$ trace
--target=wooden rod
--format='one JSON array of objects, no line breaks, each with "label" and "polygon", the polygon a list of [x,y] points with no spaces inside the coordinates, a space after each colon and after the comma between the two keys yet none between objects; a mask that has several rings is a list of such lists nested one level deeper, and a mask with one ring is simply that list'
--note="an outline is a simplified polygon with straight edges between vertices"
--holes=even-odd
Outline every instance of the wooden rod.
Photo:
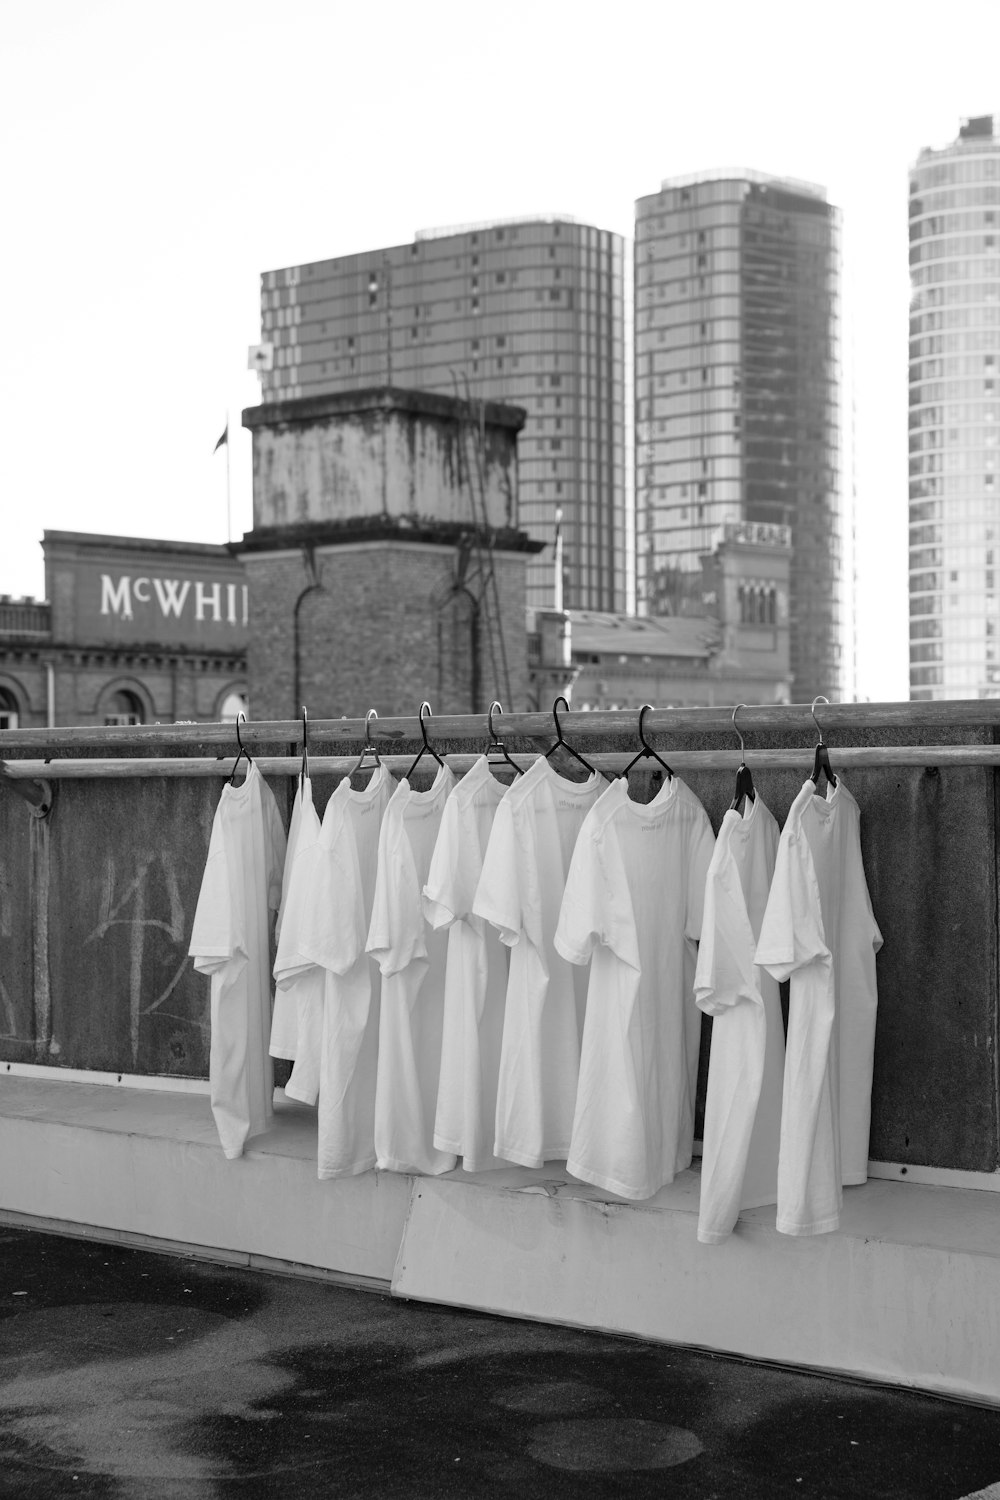
[{"label": "wooden rod", "polygon": [[[84,726],[0,731],[0,754],[33,749],[54,751],[82,748],[129,749],[185,746],[235,746],[234,726],[220,723],[179,723],[131,726]],[[892,703],[838,703],[817,706],[816,714],[824,735],[833,745],[847,731],[862,729],[1000,726],[1000,700],[955,700],[940,702]],[[713,707],[651,710],[644,723],[647,734],[668,737],[672,734],[732,732],[733,704]],[[772,704],[741,707],[739,718],[740,732],[779,731],[815,743],[815,729],[809,704],[783,705]],[[566,739],[636,734],[639,712],[631,710],[575,711],[560,717]],[[487,715],[435,715],[427,725],[431,741],[483,741],[488,737]],[[555,739],[551,711],[497,715],[493,725],[503,738],[522,737],[550,744]],[[249,722],[241,729],[245,744],[301,744],[301,719]],[[364,741],[363,718],[309,719],[310,744]],[[371,722],[372,739],[381,746],[400,741],[421,741],[418,716],[387,716]]]},{"label": "wooden rod", "polygon": [[[26,760],[5,763],[5,777],[14,780],[63,780],[226,777],[232,774],[236,757],[219,758],[135,758],[44,761]],[[1000,746],[947,745],[832,748],[833,771],[880,767],[947,767],[1000,766]],[[736,770],[740,760],[739,749],[700,751],[672,751],[664,755],[674,771]],[[747,752],[747,763],[751,771],[792,770],[810,771],[813,763],[813,749],[782,749]],[[358,756],[321,756],[310,753],[310,776],[343,775],[353,769]],[[298,776],[302,764],[298,756],[254,757],[259,770],[266,776]],[[634,758],[634,751],[593,753],[586,758],[599,770],[620,771]],[[478,753],[455,753],[443,757],[457,775],[469,771],[478,758]],[[407,771],[413,756],[384,754],[380,758],[394,775]],[[539,756],[514,752],[512,758],[525,769]],[[656,770],[656,761],[640,761],[638,766]],[[497,759],[495,769],[502,773],[503,760]]]}]

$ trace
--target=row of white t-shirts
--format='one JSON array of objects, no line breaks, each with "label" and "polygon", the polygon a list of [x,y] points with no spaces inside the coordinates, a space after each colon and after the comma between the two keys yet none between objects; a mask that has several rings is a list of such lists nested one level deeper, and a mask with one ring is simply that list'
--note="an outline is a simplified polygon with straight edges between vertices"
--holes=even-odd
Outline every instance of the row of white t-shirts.
[{"label": "row of white t-shirts", "polygon": [[[861,864],[858,806],[840,780],[823,799],[808,780],[793,804],[782,836],[760,797],[725,815],[714,849],[705,810],[677,777],[646,805],[630,801],[624,781],[567,782],[543,758],[505,789],[482,757],[461,783],[444,767],[424,793],[378,769],[362,792],[341,781],[318,822],[308,778],[300,778],[284,860],[284,838],[274,798],[252,765],[242,786],[223,788],[190,945],[198,969],[212,975],[211,1103],[226,1155],[238,1156],[246,1139],[269,1124],[271,1087],[268,1047],[268,915],[280,905],[271,1054],[294,1059],[288,1096],[319,1105],[319,1175],[333,1177],[379,1167],[422,1172],[566,1159],[572,1174],[628,1198],[647,1198],[691,1161],[698,1050],[698,1007],[715,1016],[705,1122],[699,1238],[724,1239],[742,1208],[778,1200],[778,1228],[803,1235],[837,1227],[842,1184],[866,1180],[876,1002],[874,955],[881,943]],[[787,1058],[784,1063],[777,980],[791,978]]]},{"label": "row of white t-shirts", "polygon": [[[808,779],[792,804],[782,832],[759,796],[724,816],[707,878],[704,924],[695,981],[697,1006],[714,1017],[704,1123],[699,1239],[710,1244],[727,1238],[741,1209],[776,1202],[778,1231],[799,1236],[823,1233],[838,1228],[843,1186],[866,1181],[877,1000],[875,956],[883,942],[873,913],[862,861],[859,806],[839,777],[823,797]],[[790,980],[787,1045],[783,1037],[778,982]]]},{"label": "row of white t-shirts", "polygon": [[[624,781],[568,781],[541,758],[508,787],[495,779],[484,756],[458,785],[445,767],[425,793],[400,782],[384,805],[377,790],[392,784],[381,769],[362,794],[341,783],[330,804],[384,806],[373,891],[358,898],[358,871],[349,853],[358,833],[351,819],[335,814],[341,857],[334,860],[328,809],[320,836],[293,849],[275,972],[280,990],[272,1052],[297,1056],[287,1093],[320,1104],[320,1176],[381,1168],[435,1173],[450,1170],[459,1159],[467,1170],[568,1159],[571,1173],[629,1198],[646,1198],[691,1162],[700,1021],[691,998],[702,895],[713,840],[706,813],[686,785],[674,778],[649,805],[630,801]],[[315,998],[314,975],[302,984],[309,967],[324,969],[322,1048],[300,1009],[292,1046],[278,1022],[296,985]],[[377,1058],[365,1068],[354,1044],[344,1050],[344,995],[335,978],[350,969],[363,992],[352,1010],[351,1037],[378,1032]],[[364,947],[378,963],[379,975],[364,973]],[[366,845],[370,855],[376,831],[370,822]],[[313,1080],[306,1090],[298,1082],[305,1069]]]}]

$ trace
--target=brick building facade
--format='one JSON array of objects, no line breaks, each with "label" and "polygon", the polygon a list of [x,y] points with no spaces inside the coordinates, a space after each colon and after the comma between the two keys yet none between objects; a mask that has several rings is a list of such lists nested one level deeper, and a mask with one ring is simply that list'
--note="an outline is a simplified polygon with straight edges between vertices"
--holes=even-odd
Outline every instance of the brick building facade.
[{"label": "brick building facade", "polygon": [[518,528],[517,437],[525,416],[518,407],[459,401],[443,395],[381,388],[268,404],[243,412],[254,441],[254,527],[239,544],[252,600],[249,669],[253,718],[291,718],[306,704],[315,717],[414,712],[425,697],[438,713],[484,711],[495,697],[509,709],[523,708],[529,699],[525,626],[525,564],[541,547]]},{"label": "brick building facade", "polygon": [[233,717],[247,696],[246,647],[248,628],[248,597],[243,567],[225,546],[47,530],[43,536],[47,601],[0,599],[0,728],[210,720]]}]

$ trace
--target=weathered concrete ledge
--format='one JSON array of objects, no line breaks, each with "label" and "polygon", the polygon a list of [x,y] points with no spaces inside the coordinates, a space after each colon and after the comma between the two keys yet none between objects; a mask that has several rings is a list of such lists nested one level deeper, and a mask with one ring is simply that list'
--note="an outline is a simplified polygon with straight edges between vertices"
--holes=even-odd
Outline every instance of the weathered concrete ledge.
[{"label": "weathered concrete ledge", "polygon": [[1000,1194],[880,1181],[847,1191],[842,1230],[816,1239],[792,1239],[775,1233],[773,1208],[748,1213],[729,1242],[708,1248],[697,1243],[698,1173],[688,1171],[644,1205],[627,1204],[568,1178],[560,1162],[535,1172],[518,1169],[421,1179],[376,1172],[331,1183],[316,1180],[314,1112],[279,1100],[274,1128],[235,1163],[222,1158],[205,1096],[6,1076],[0,1079],[0,1218],[302,1274],[386,1286],[400,1296],[716,1349],[1000,1403]]}]

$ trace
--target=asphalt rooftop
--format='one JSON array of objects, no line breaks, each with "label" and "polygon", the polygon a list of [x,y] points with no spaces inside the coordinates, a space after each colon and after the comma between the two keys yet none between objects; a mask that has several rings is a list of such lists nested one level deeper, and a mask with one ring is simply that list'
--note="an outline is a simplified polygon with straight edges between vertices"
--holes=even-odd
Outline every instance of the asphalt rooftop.
[{"label": "asphalt rooftop", "polygon": [[678,1348],[400,1300],[375,1293],[0,1225],[0,1497],[27,1500],[70,1495],[93,1500],[254,1500],[258,1498],[515,1496],[520,1500],[599,1496],[658,1497],[883,1497],[887,1500],[954,1500],[978,1492],[1000,1494],[1000,1410]]}]

